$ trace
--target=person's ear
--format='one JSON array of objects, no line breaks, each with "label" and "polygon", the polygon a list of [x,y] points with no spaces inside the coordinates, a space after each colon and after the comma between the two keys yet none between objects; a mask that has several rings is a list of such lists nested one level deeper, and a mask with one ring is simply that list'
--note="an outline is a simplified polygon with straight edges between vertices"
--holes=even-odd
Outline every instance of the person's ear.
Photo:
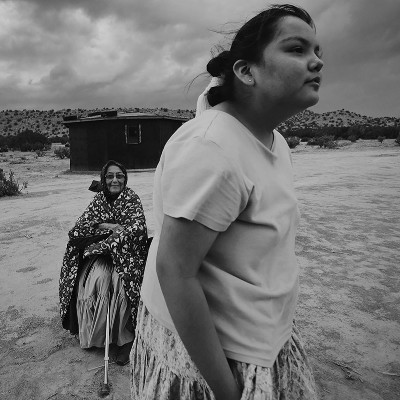
[{"label": "person's ear", "polygon": [[243,60],[238,60],[234,63],[233,67],[233,71],[238,79],[244,84],[248,86],[253,86],[254,84],[254,80],[251,71],[250,65],[247,61]]}]

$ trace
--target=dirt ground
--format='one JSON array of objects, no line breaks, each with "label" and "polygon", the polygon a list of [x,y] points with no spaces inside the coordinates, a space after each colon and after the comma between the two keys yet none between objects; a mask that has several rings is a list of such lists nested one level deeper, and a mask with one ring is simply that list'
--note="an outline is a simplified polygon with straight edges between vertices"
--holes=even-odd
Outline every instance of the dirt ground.
[{"label": "dirt ground", "polygon": [[[385,140],[382,145],[376,141],[359,141],[334,150],[311,148],[302,144],[293,151],[296,185],[302,215],[296,250],[301,270],[301,290],[297,312],[297,323],[301,330],[323,400],[396,400],[400,399],[400,183],[400,146],[396,146],[393,140]],[[45,156],[36,158],[36,154],[15,152],[0,154],[0,167],[7,173],[12,170],[21,183],[26,180],[29,184],[20,196],[0,198],[0,356],[0,399],[56,400],[97,399],[104,372],[102,350],[81,350],[77,339],[62,329],[58,311],[58,279],[68,231],[94,195],[87,189],[93,179],[98,177],[96,173],[78,174],[67,173],[70,161],[55,159],[50,151]],[[153,172],[130,172],[128,184],[141,196],[151,234],[153,227],[151,196]],[[112,389],[109,399],[129,400],[129,366],[121,367],[112,363],[109,372]],[[111,348],[111,359],[116,352]]]}]

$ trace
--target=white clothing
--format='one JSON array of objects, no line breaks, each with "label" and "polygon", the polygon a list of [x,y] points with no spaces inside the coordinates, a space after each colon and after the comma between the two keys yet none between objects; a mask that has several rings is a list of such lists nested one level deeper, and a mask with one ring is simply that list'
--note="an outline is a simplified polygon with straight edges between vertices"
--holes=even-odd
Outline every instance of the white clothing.
[{"label": "white clothing", "polygon": [[204,90],[199,96],[197,100],[196,109],[196,117],[200,116],[204,111],[211,108],[211,107],[208,101],[207,96],[209,91],[212,87],[221,85],[222,83],[222,79],[217,77],[212,77],[208,85]]},{"label": "white clothing", "polygon": [[156,271],[156,256],[164,214],[177,218],[181,217],[198,222],[220,233],[200,267],[199,276],[221,344],[227,357],[235,360],[271,368],[283,344],[291,337],[292,324],[298,289],[298,268],[294,251],[295,235],[299,217],[297,202],[294,192],[290,151],[285,140],[278,132],[274,130],[274,142],[271,150],[265,146],[239,121],[225,112],[210,109],[183,125],[166,144],[155,174],[154,197],[155,234],[147,260],[141,294],[144,303],[154,318],[170,330],[176,331],[161,291]]}]

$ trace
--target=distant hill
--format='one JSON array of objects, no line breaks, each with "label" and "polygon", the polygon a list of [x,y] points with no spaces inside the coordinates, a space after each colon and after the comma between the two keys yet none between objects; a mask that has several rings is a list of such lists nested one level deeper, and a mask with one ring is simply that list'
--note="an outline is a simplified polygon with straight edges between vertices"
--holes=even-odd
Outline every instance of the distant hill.
[{"label": "distant hill", "polygon": [[[62,124],[64,115],[76,115],[83,117],[90,113],[105,110],[96,108],[88,110],[84,109],[72,109],[50,110],[41,111],[39,110],[6,110],[0,111],[0,135],[4,136],[15,135],[20,132],[29,129],[42,134],[49,138],[59,136],[68,135],[68,129]],[[362,115],[342,109],[335,111],[320,114],[307,110],[296,115],[280,125],[278,129],[282,131],[308,128],[354,126],[354,125],[383,127],[400,126],[400,118],[390,117],[383,117],[375,118]],[[177,116],[184,117],[189,119],[194,117],[196,111],[179,109],[175,110],[164,108],[119,108],[118,111],[123,112],[138,112],[155,113],[159,115]]]},{"label": "distant hill", "polygon": [[284,123],[280,125],[280,129],[284,130],[289,129],[293,130],[307,128],[330,127],[346,127],[350,126],[387,127],[400,126],[400,118],[390,117],[371,117],[365,116],[342,109],[342,110],[327,112],[320,114],[307,110],[296,115],[291,118]]}]

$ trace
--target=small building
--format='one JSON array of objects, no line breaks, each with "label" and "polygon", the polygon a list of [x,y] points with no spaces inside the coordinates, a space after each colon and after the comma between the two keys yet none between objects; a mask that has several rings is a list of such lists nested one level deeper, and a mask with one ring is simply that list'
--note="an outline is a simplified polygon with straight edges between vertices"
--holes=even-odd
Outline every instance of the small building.
[{"label": "small building", "polygon": [[110,159],[120,162],[128,169],[144,169],[156,167],[165,144],[172,135],[187,119],[182,117],[164,116],[151,113],[122,113],[115,111],[104,111],[90,114],[86,117],[68,116],[64,117],[63,124],[69,129],[70,145],[70,171],[99,171],[104,164]]}]

